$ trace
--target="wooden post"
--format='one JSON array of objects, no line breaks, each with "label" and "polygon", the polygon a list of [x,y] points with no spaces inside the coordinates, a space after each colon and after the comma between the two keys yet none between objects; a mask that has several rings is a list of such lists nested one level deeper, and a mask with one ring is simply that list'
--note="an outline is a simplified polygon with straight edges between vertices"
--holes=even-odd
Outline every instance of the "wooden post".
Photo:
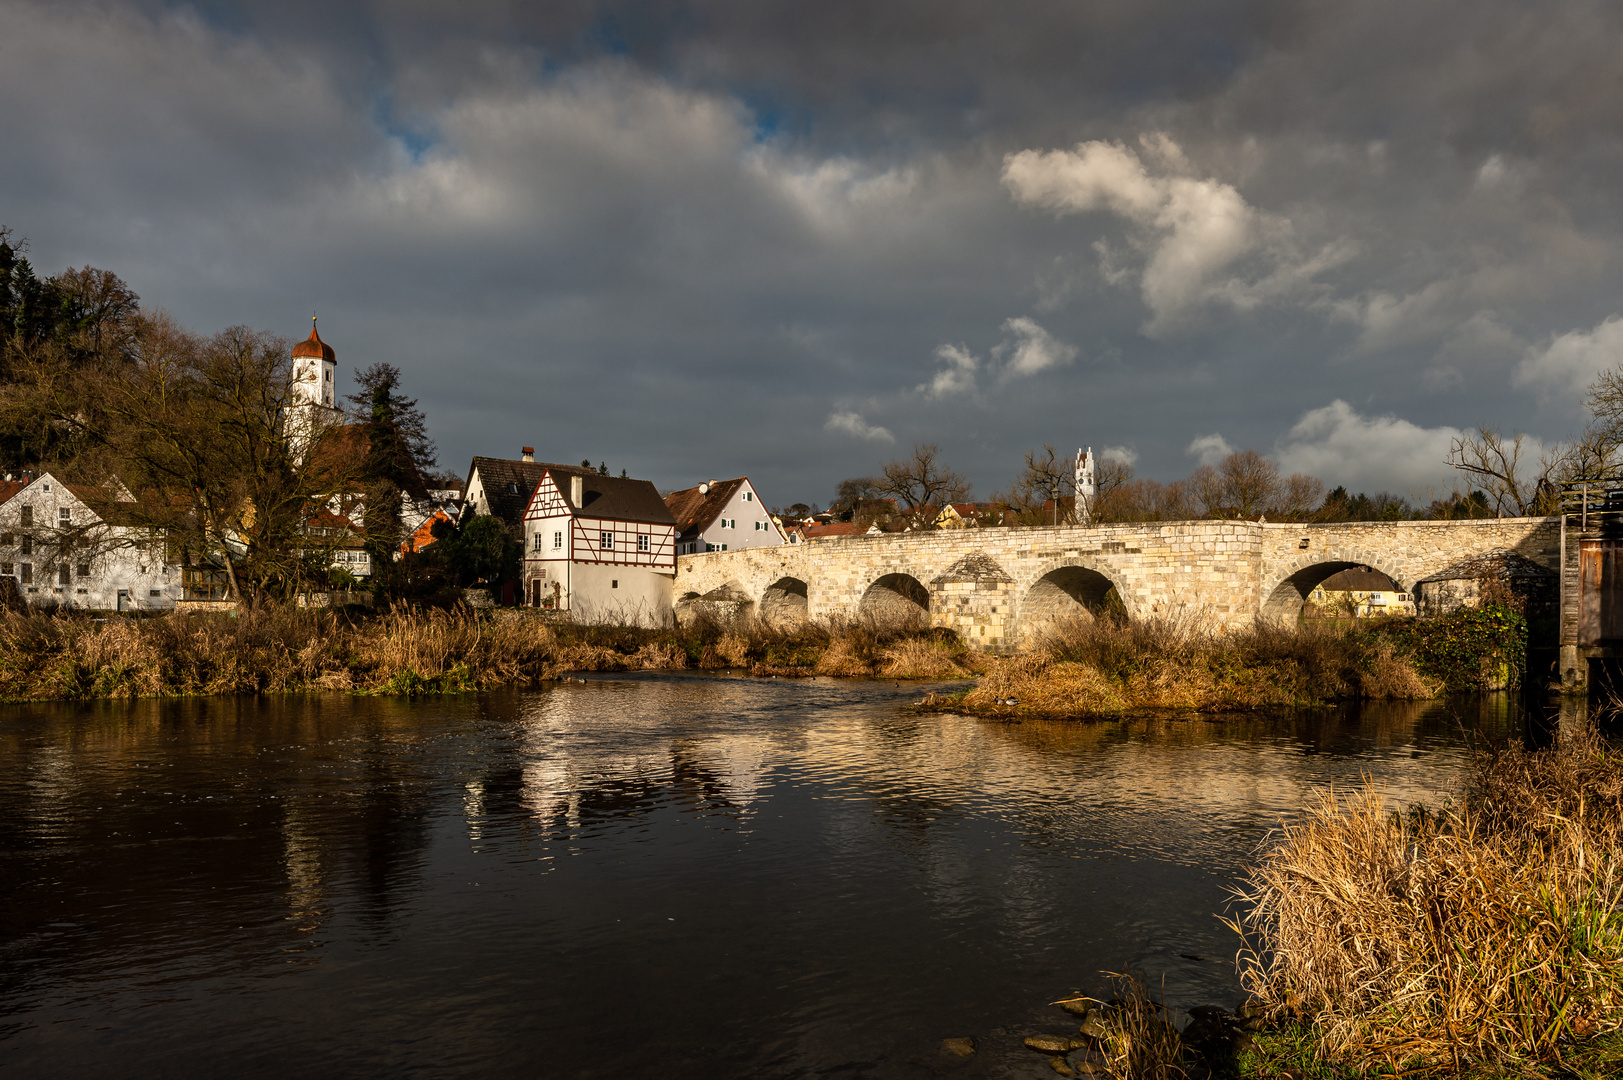
[{"label": "wooden post", "polygon": [[1582,486],[1581,531],[1587,531],[1587,491],[1588,485],[1585,481]]}]

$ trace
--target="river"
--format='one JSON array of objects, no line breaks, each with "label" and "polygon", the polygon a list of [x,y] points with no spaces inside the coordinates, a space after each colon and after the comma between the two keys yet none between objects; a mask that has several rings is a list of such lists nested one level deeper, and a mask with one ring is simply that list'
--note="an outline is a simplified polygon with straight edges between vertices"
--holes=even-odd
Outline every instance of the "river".
[{"label": "river", "polygon": [[[907,712],[919,684],[615,675],[538,690],[412,700],[323,696],[10,706],[0,712],[0,1075],[98,1077],[776,1077],[1053,1076],[1020,1042],[1027,1033],[1068,1030],[1065,1014],[1044,1004],[1073,991],[1104,992],[1103,970],[1141,969],[1178,1009],[1238,999],[1234,936],[1216,918],[1255,845],[1317,788],[1374,778],[1394,804],[1439,798],[1458,782],[1473,738],[1519,738],[1520,715],[1507,699],[1334,708],[1272,718],[1004,724]],[[974,1036],[981,1050],[963,1062],[943,1054],[941,1039]]]}]

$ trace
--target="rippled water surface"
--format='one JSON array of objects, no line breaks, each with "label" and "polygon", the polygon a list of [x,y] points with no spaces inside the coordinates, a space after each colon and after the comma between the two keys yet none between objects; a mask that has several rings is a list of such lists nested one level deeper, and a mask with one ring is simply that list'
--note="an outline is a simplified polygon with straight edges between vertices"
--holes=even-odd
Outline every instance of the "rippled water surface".
[{"label": "rippled water surface", "polygon": [[[1067,1027],[1048,1002],[1072,990],[1102,991],[1101,969],[1141,968],[1165,983],[1169,1004],[1235,1003],[1234,938],[1215,918],[1258,839],[1316,787],[1374,776],[1395,803],[1439,797],[1459,779],[1472,731],[1509,738],[1516,720],[1505,702],[1331,710],[1269,720],[998,724],[905,712],[919,686],[659,676],[577,683],[534,692],[408,702],[338,696],[13,708],[0,714],[0,1074],[20,1076],[544,1076],[549,1077],[1052,1076],[1041,1058],[1019,1048],[1024,1034]],[[973,1035],[982,1051],[964,1063],[942,1055],[942,1038]]]}]

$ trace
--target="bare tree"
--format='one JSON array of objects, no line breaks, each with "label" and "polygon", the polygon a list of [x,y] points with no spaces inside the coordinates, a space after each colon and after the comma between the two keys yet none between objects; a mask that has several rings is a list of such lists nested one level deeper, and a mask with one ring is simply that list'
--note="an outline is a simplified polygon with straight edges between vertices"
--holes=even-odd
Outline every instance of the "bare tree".
[{"label": "bare tree", "polygon": [[1318,478],[1299,473],[1290,475],[1280,486],[1272,507],[1269,512],[1281,520],[1307,520],[1323,505],[1326,493],[1324,484]]},{"label": "bare tree", "polygon": [[1498,429],[1482,425],[1476,431],[1452,439],[1448,464],[1469,477],[1468,486],[1485,494],[1498,515],[1531,516],[1545,512],[1553,501],[1553,490],[1549,482],[1549,474],[1559,459],[1546,459],[1535,464],[1524,460],[1526,435],[1514,431],[1507,437]]},{"label": "bare tree", "polygon": [[925,524],[926,507],[938,509],[943,503],[966,500],[972,489],[970,482],[940,461],[940,447],[933,443],[915,444],[912,454],[906,459],[893,460],[883,467],[882,475],[875,480],[880,492],[897,499],[912,525],[917,528]]},{"label": "bare tree", "polygon": [[1185,483],[1191,503],[1203,517],[1227,516],[1227,494],[1222,478],[1215,467],[1203,464],[1192,473]]},{"label": "bare tree", "polygon": [[1230,452],[1216,468],[1221,484],[1223,506],[1238,518],[1250,518],[1261,514],[1276,502],[1280,487],[1279,467],[1255,450]]}]

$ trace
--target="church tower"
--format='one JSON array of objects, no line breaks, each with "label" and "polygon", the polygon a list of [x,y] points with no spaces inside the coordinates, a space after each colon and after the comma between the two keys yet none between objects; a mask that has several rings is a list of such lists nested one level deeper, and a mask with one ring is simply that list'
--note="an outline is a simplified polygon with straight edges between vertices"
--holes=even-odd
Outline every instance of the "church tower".
[{"label": "church tower", "polygon": [[320,339],[313,316],[310,336],[292,349],[292,394],[286,427],[288,436],[299,448],[296,457],[303,458],[303,447],[317,430],[339,422],[342,415],[335,402],[336,370],[335,350]]}]

